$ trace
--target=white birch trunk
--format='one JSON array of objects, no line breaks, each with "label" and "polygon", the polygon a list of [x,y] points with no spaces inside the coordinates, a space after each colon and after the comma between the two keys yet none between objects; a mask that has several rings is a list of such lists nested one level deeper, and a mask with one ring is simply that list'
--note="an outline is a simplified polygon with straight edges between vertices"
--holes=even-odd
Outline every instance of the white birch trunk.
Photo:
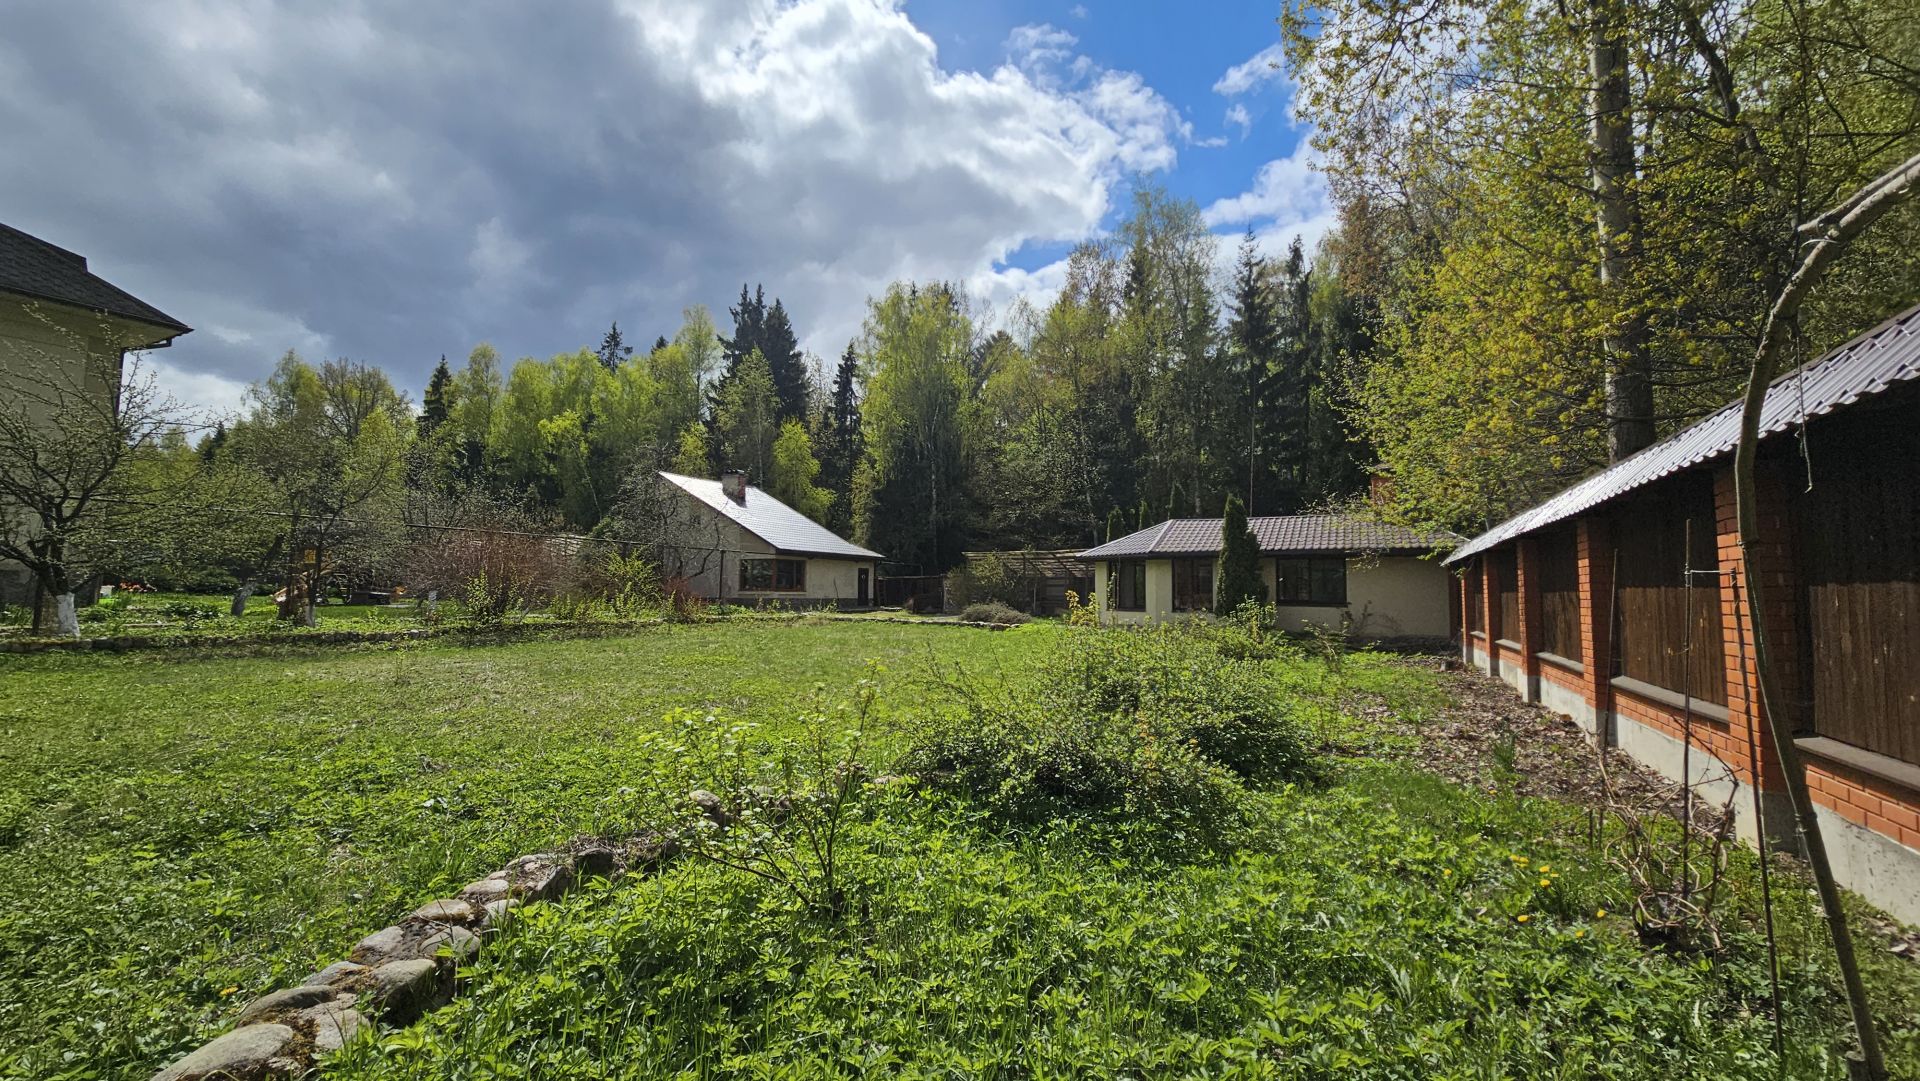
[{"label": "white birch trunk", "polygon": [[76,611],[75,596],[71,591],[59,594],[54,597],[54,633],[59,636],[75,638],[80,637],[80,629]]}]

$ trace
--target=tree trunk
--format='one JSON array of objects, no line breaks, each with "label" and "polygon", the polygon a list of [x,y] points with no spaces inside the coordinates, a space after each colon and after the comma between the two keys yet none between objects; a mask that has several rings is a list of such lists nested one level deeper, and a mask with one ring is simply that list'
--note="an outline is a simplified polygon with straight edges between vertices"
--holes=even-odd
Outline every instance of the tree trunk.
[{"label": "tree trunk", "polygon": [[1655,442],[1654,403],[1645,321],[1631,290],[1631,263],[1637,252],[1638,221],[1631,187],[1636,163],[1625,29],[1617,0],[1595,0],[1590,29],[1590,60],[1592,81],[1591,174],[1600,256],[1599,275],[1604,308],[1610,320],[1604,342],[1607,359],[1605,388],[1610,461],[1619,461]]},{"label": "tree trunk", "polygon": [[80,630],[76,610],[75,594],[70,590],[53,596],[54,620],[54,632],[57,636],[76,638],[80,637]]}]

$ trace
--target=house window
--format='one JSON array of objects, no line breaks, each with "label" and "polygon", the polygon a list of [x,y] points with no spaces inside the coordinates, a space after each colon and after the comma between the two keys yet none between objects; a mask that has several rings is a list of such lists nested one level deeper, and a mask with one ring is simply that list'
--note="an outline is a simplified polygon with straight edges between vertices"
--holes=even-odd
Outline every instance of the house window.
[{"label": "house window", "polygon": [[1120,611],[1145,611],[1145,577],[1146,565],[1144,561],[1116,561],[1111,566],[1110,586],[1112,594],[1112,609]]},{"label": "house window", "polygon": [[1214,560],[1208,559],[1175,559],[1172,564],[1173,578],[1173,608],[1178,611],[1194,612],[1211,610],[1214,599]]},{"label": "house window", "polygon": [[740,587],[741,591],[776,591],[799,592],[805,589],[805,561],[796,559],[748,558],[740,562]]},{"label": "house window", "polygon": [[1276,559],[1276,600],[1282,604],[1311,605],[1344,605],[1347,600],[1345,557],[1292,557]]}]

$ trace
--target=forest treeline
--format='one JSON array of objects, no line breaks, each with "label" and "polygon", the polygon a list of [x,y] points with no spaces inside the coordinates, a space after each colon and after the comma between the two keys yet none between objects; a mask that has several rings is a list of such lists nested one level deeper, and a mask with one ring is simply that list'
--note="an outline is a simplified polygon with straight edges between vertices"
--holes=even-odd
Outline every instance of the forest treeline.
[{"label": "forest treeline", "polygon": [[724,330],[699,306],[644,352],[628,345],[616,322],[597,348],[506,364],[489,344],[434,369],[417,409],[379,367],[345,359],[315,364],[289,352],[251,393],[244,413],[192,445],[175,435],[152,449],[150,465],[185,485],[197,470],[228,507],[243,498],[273,511],[234,535],[240,548],[323,546],[335,561],[378,545],[380,521],[415,525],[479,505],[528,527],[615,536],[628,529],[635,490],[656,468],[702,476],[739,468],[787,503],[913,570],[944,572],[970,547],[1081,547],[1174,515],[1218,515],[1228,495],[1239,495],[1258,513],[1285,513],[1348,496],[1364,483],[1367,454],[1354,440],[1337,401],[1345,359],[1365,352],[1367,326],[1330,267],[1315,266],[1297,241],[1277,260],[1243,239],[1229,277],[1219,244],[1193,204],[1146,189],[1112,238],[1072,252],[1063,289],[1045,308],[1019,307],[997,320],[953,284],[898,282],[869,301],[862,331],[830,365],[805,355],[785,304],[745,286]]}]

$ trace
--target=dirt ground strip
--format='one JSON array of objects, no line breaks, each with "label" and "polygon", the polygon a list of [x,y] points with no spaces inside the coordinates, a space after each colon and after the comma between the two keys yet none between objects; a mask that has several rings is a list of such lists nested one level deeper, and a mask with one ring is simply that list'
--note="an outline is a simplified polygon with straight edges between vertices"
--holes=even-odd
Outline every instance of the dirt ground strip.
[{"label": "dirt ground strip", "polygon": [[[1605,753],[1605,783],[1599,770],[1601,755],[1592,738],[1569,719],[1518,699],[1507,684],[1470,670],[1453,658],[1407,657],[1402,663],[1441,673],[1448,703],[1417,723],[1377,699],[1347,702],[1345,709],[1397,735],[1412,737],[1402,755],[1425,769],[1460,784],[1491,792],[1500,788],[1499,748],[1510,738],[1513,752],[1511,788],[1516,794],[1560,799],[1590,808],[1623,806],[1637,814],[1679,812],[1682,789],[1614,748]],[[1920,929],[1869,916],[1860,929],[1871,935],[1875,945],[1920,965]],[[1774,857],[1800,873],[1799,862],[1777,852]]]}]

